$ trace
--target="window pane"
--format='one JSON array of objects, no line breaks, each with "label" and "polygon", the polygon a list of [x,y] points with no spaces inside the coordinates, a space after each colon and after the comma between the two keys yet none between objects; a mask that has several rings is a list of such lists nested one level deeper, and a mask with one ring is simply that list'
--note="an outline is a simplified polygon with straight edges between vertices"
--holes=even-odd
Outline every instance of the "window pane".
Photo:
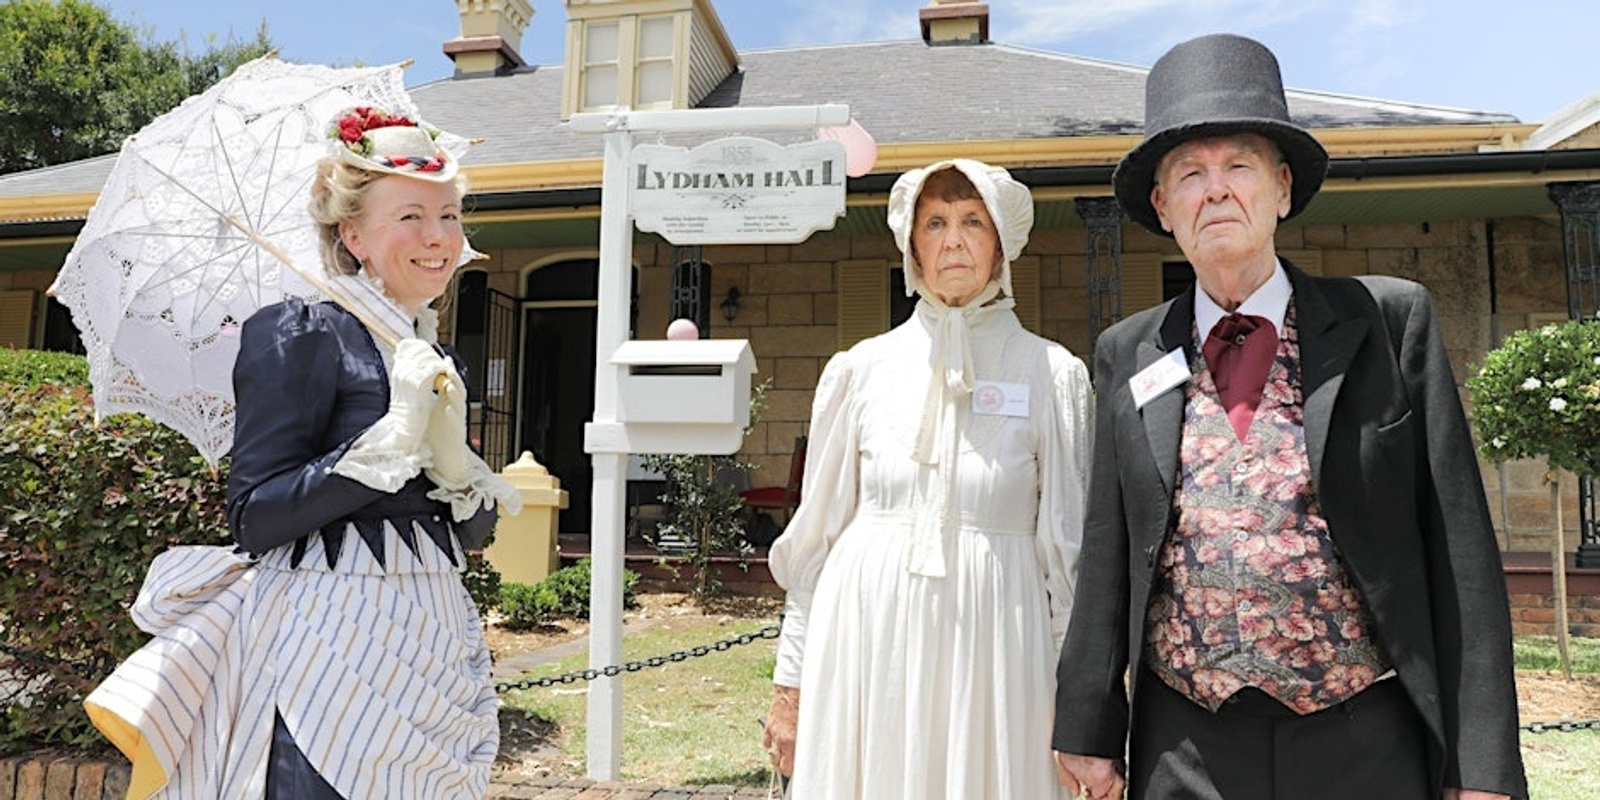
[{"label": "window pane", "polygon": [[638,72],[637,104],[641,106],[648,104],[672,102],[673,74],[671,62],[657,62],[641,65]]},{"label": "window pane", "polygon": [[616,105],[618,101],[617,92],[617,67],[613,66],[592,66],[585,69],[583,104],[585,108],[593,108]]},{"label": "window pane", "polygon": [[590,64],[616,62],[618,54],[618,23],[605,23],[585,25],[585,37],[584,64]]},{"label": "window pane", "polygon": [[641,20],[640,29],[639,55],[642,59],[671,57],[673,50],[674,20],[670,17],[654,17]]}]

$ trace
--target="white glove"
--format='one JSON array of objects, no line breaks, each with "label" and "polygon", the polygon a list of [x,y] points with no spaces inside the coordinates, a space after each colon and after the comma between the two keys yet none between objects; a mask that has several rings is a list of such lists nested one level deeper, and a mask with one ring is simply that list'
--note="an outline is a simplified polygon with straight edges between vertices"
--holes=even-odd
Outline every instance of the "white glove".
[{"label": "white glove", "polygon": [[427,471],[428,476],[440,487],[452,490],[462,490],[472,482],[471,454],[467,442],[467,392],[458,375],[452,370],[439,395],[439,401],[433,408],[425,434],[424,440],[432,454],[432,465]]},{"label": "white glove", "polygon": [[418,453],[431,416],[441,397],[435,390],[435,379],[442,374],[454,377],[456,373],[453,364],[420,339],[404,339],[398,343],[390,376],[390,404],[387,412],[374,427],[385,427],[392,431],[395,448],[407,453]]}]

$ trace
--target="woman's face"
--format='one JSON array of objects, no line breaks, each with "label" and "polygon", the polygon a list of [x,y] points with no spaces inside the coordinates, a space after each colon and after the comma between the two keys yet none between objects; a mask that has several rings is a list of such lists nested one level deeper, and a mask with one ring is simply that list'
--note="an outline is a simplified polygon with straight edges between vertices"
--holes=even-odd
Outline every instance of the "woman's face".
[{"label": "woman's face", "polygon": [[977,198],[949,201],[925,194],[918,199],[911,239],[912,249],[924,287],[948,306],[961,306],[979,294],[990,281],[1001,254],[998,233],[982,200]]},{"label": "woman's face", "polygon": [[375,181],[367,190],[365,211],[360,218],[339,224],[339,232],[348,250],[382,281],[388,295],[413,314],[446,291],[465,244],[459,198],[455,182],[431,182],[392,174]]}]

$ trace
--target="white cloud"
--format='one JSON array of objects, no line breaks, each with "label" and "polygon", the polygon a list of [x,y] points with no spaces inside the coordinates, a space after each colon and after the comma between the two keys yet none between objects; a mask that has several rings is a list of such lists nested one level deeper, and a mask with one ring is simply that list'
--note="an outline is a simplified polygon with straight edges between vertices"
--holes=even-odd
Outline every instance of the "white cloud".
[{"label": "white cloud", "polygon": [[[816,2],[812,0],[784,0],[781,8],[772,8],[773,18],[782,18],[787,29],[783,39],[787,45],[904,40],[915,39],[919,36],[918,9],[927,4],[919,0],[859,0],[843,3]],[[772,0],[738,0],[742,2],[770,3]]]},{"label": "white cloud", "polygon": [[1268,41],[1273,29],[1309,25],[1308,20],[1340,0],[1101,0],[990,0],[992,29],[995,40],[1063,52],[1104,57],[1113,60],[1148,65],[1176,43],[1207,33],[1232,32]]},{"label": "white cloud", "polygon": [[1336,13],[1334,35],[1330,38],[1331,51],[1329,59],[1336,68],[1343,72],[1345,81],[1358,92],[1375,95],[1392,93],[1391,87],[1405,84],[1404,77],[1410,70],[1415,49],[1415,36],[1428,35],[1427,30],[1411,25],[1419,20],[1418,13],[1395,0],[1362,0]]},{"label": "white cloud", "polygon": [[1134,24],[1157,13],[1199,5],[1213,5],[1217,0],[1194,3],[1181,0],[1119,0],[1115,2],[1100,0],[994,0],[991,4],[991,25],[1002,26],[1008,33],[1005,40],[1019,43],[1038,44],[1066,41],[1085,34],[1115,29]]}]

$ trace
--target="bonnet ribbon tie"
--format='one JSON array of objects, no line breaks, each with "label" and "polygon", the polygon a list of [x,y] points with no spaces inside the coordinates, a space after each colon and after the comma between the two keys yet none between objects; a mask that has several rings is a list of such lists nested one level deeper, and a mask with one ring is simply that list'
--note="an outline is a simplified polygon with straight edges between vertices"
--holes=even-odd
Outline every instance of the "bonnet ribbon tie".
[{"label": "bonnet ribbon tie", "polygon": [[917,310],[931,322],[930,374],[912,459],[928,467],[926,492],[915,514],[909,571],[932,578],[946,575],[945,550],[954,534],[957,469],[963,404],[969,400],[975,383],[969,334],[972,322],[988,314],[1015,306],[1010,297],[995,299],[1000,293],[999,283],[992,282],[969,303],[958,307],[947,306],[931,295],[924,295]]}]

